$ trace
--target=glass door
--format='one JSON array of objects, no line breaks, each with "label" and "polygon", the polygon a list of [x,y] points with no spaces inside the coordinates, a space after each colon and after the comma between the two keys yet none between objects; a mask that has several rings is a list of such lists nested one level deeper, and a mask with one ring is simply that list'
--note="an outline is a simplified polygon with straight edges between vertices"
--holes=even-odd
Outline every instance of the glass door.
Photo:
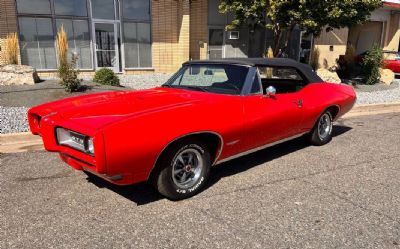
[{"label": "glass door", "polygon": [[117,31],[117,23],[106,23],[96,22],[94,23],[95,43],[95,50],[96,64],[97,68],[110,68],[116,72],[120,71],[119,70],[119,57]]},{"label": "glass door", "polygon": [[209,31],[209,42],[208,51],[209,59],[221,59],[225,57],[224,54],[224,29],[218,28],[210,28]]}]

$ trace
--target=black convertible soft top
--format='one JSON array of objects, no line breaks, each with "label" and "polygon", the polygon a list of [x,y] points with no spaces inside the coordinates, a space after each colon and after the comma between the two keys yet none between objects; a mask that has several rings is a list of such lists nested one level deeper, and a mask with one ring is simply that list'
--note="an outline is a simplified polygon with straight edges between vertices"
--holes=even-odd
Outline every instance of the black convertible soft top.
[{"label": "black convertible soft top", "polygon": [[214,60],[194,60],[186,62],[182,65],[201,64],[221,64],[244,65],[248,66],[275,67],[287,67],[294,68],[301,72],[307,79],[309,83],[313,83],[324,82],[313,70],[310,66],[306,64],[300,63],[292,59],[282,58],[232,58],[228,59]]}]

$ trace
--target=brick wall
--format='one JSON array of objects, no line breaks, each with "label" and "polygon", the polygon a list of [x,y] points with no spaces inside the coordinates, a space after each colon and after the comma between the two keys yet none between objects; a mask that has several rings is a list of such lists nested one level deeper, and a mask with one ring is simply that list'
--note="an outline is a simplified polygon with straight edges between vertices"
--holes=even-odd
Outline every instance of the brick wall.
[{"label": "brick wall", "polygon": [[0,65],[3,65],[5,62],[4,45],[4,41],[8,33],[17,32],[17,21],[15,7],[15,0],[0,0],[0,49],[1,47],[0,56]]},{"label": "brick wall", "polygon": [[190,22],[191,26],[190,27],[190,59],[207,59],[208,31],[208,0],[195,0],[197,1],[192,1],[191,5]]},{"label": "brick wall", "polygon": [[189,60],[189,41],[190,37],[189,33],[190,25],[190,19],[189,0],[158,0],[152,2],[152,39],[153,43],[152,48],[152,53],[153,67],[156,72],[174,72],[180,67],[183,62]]}]

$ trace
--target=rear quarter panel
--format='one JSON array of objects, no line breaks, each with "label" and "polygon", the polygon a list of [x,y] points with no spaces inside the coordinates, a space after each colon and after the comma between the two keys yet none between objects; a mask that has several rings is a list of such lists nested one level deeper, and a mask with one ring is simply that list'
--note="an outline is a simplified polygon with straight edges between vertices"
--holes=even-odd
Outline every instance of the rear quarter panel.
[{"label": "rear quarter panel", "polygon": [[328,108],[332,106],[336,106],[340,109],[338,113],[335,117],[335,120],[349,111],[353,106],[356,100],[356,95],[352,87],[343,84],[325,83],[315,83],[307,86],[301,90],[301,96],[304,102],[302,103],[304,104],[303,108],[304,110],[302,124],[302,131],[309,131],[314,125],[321,114]]}]

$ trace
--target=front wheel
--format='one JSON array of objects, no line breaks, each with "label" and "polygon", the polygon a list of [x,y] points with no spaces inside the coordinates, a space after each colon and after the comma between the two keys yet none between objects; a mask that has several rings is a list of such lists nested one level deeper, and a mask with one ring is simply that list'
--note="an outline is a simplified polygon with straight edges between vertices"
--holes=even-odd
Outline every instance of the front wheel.
[{"label": "front wheel", "polygon": [[324,145],[328,143],[332,140],[333,120],[332,115],[330,111],[325,111],[319,118],[317,122],[310,133],[309,134],[309,140],[313,145],[320,146]]},{"label": "front wheel", "polygon": [[166,197],[172,200],[180,200],[188,198],[197,194],[204,186],[208,177],[211,165],[210,158],[210,153],[206,145],[200,141],[182,141],[168,148],[161,160],[153,182],[157,190]]}]

